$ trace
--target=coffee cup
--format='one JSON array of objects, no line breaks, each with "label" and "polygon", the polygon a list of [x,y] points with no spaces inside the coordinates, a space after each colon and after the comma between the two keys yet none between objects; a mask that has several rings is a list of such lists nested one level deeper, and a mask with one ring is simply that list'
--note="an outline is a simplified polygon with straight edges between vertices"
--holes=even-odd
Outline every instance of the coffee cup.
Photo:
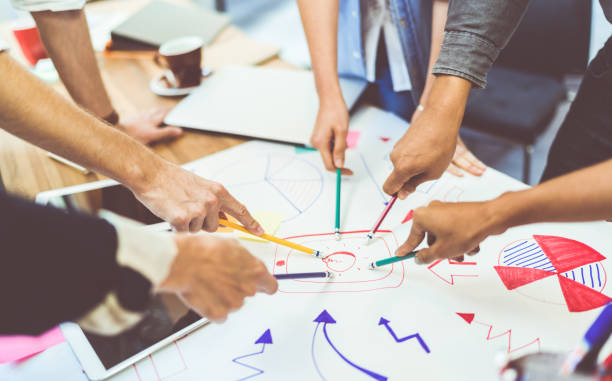
[{"label": "coffee cup", "polygon": [[161,45],[154,59],[159,66],[165,69],[165,77],[171,87],[178,88],[186,88],[200,85],[202,74],[201,64],[203,41],[200,37],[191,36],[174,39],[166,42]]}]

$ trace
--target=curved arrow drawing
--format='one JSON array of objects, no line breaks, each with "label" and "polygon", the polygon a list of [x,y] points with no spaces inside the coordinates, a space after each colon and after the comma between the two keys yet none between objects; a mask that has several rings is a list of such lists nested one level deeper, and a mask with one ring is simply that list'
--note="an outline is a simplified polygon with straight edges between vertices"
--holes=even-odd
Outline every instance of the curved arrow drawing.
[{"label": "curved arrow drawing", "polygon": [[325,380],[316,362],[314,354],[314,342],[319,326],[323,324],[322,330],[327,341],[333,350],[338,354],[341,359],[354,368],[366,374],[374,379],[378,381],[386,381],[387,377],[381,375],[357,365],[351,361],[338,350],[334,345],[329,337],[328,333],[326,328],[328,324],[335,324],[336,322],[333,318],[327,311],[328,310],[323,310],[318,317],[312,321],[317,322],[313,337],[312,356],[315,367],[320,377]]},{"label": "curved arrow drawing", "polygon": [[264,352],[266,344],[273,344],[271,333],[269,328],[255,341],[255,344],[262,344],[261,350],[256,352],[245,355],[240,356],[233,359],[232,358],[232,362],[248,368],[256,372],[255,373],[243,378],[241,378],[237,381],[247,380],[247,379],[255,377],[264,373],[263,370],[252,366],[246,363],[239,361],[243,359],[261,354]]},{"label": "curved arrow drawing", "polygon": [[416,333],[402,338],[398,338],[396,334],[389,325],[390,321],[382,317],[381,317],[379,321],[378,325],[384,325],[396,342],[399,343],[415,338],[419,343],[423,349],[426,353],[430,353],[430,349],[425,342],[421,337],[419,333]]}]

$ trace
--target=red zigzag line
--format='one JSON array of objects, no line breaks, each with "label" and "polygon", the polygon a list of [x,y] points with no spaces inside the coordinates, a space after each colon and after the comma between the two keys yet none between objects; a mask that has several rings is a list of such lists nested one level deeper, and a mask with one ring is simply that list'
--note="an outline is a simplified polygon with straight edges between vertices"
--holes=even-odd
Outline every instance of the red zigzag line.
[{"label": "red zigzag line", "polygon": [[508,329],[508,330],[502,333],[492,336],[493,325],[475,320],[473,322],[489,328],[486,339],[487,341],[494,340],[501,337],[508,336],[508,354],[515,352],[530,346],[537,342],[538,352],[541,350],[541,341],[539,337],[530,342],[526,344],[513,348],[512,347],[512,329]]}]

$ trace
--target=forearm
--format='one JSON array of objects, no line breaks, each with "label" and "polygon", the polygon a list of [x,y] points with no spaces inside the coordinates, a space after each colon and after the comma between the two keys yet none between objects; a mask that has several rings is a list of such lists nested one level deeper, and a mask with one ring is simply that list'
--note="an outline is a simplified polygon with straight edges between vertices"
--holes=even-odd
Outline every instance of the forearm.
[{"label": "forearm", "polygon": [[31,12],[40,32],[41,38],[64,84],[74,101],[100,118],[105,118],[111,115],[114,110],[103,83],[95,55],[93,50],[86,18],[83,9],[54,12],[50,11]]},{"label": "forearm", "polygon": [[454,0],[450,3],[445,30],[445,35],[439,57],[433,69],[433,73],[458,76],[468,80],[478,87],[484,87],[487,73],[501,51],[506,45],[526,10],[530,0],[488,0],[484,1],[464,0]]},{"label": "forearm", "polygon": [[432,72],[433,67],[438,58],[440,51],[444,35],[444,27],[446,23],[446,17],[448,10],[448,0],[433,0],[432,20],[431,41],[429,61],[425,86],[421,97],[420,104],[423,105],[428,98],[432,88],[435,77]]},{"label": "forearm", "polygon": [[306,36],[310,53],[312,69],[314,73],[316,89],[321,102],[325,102],[328,100],[336,100],[342,97],[338,76],[337,65],[337,38],[339,7],[339,0],[297,0],[303,26]]},{"label": "forearm", "polygon": [[471,87],[471,83],[463,78],[452,76],[437,76],[433,81],[429,95],[425,100],[424,104],[425,108],[439,119],[446,121],[441,126],[450,133],[458,133]]},{"label": "forearm", "polygon": [[118,181],[124,184],[134,191],[140,191],[164,168],[170,165],[138,142],[97,119],[69,102],[55,91],[33,76],[6,53],[0,53],[0,98],[0,126],[9,132],[43,148],[58,154]]},{"label": "forearm", "polygon": [[511,227],[533,223],[546,222],[576,222],[612,219],[612,180],[609,175],[612,171],[612,159],[600,164],[556,178],[530,189],[522,191],[509,193],[487,203],[486,207],[490,215],[495,216],[490,228],[491,234],[498,234]]}]

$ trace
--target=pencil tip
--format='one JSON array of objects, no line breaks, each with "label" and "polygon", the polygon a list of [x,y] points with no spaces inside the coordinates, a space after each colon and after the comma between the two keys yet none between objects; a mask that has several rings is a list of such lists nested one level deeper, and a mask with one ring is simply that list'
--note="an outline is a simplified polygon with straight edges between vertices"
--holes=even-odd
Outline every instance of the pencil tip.
[{"label": "pencil tip", "polygon": [[371,262],[369,266],[369,270],[374,270],[376,267],[374,262]]},{"label": "pencil tip", "polygon": [[327,278],[330,279],[334,278],[334,276],[335,276],[333,272],[329,271],[327,271]]}]

